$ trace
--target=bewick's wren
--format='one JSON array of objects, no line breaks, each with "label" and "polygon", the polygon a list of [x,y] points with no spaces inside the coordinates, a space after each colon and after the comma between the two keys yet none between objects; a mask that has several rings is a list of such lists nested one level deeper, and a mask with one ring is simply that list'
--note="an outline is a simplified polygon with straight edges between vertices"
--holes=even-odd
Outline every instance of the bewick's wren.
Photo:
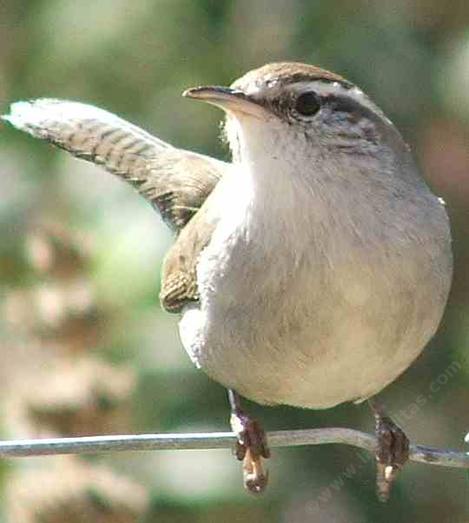
[{"label": "bewick's wren", "polygon": [[[234,157],[231,164],[175,148],[102,110],[77,103],[47,99],[13,104],[10,115],[3,117],[17,127],[98,164],[131,182],[161,213],[166,222],[177,232],[177,240],[167,255],[163,270],[161,300],[166,310],[182,313],[180,332],[183,345],[196,365],[224,386],[264,405],[284,404],[315,409],[328,408],[343,402],[368,399],[389,384],[411,364],[437,329],[447,299],[452,271],[449,224],[443,203],[431,193],[418,171],[409,151],[395,127],[364,93],[340,76],[312,66],[295,63],[277,63],[249,72],[230,87],[203,87],[187,90],[184,95],[220,106],[226,113],[226,136]],[[250,488],[261,491],[265,482],[259,456],[268,454],[261,429],[240,410],[238,397],[233,391],[230,396],[240,439],[239,456],[244,457]],[[382,467],[398,467],[405,460],[406,441],[403,435],[400,457],[393,451],[377,453]],[[381,431],[400,432],[393,424],[379,416]],[[381,487],[384,496],[389,469]]]}]

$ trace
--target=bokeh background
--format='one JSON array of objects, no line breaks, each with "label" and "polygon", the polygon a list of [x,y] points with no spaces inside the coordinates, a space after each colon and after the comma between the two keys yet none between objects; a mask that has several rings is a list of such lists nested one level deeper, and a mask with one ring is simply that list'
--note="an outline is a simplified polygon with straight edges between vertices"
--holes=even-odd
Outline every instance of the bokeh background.
[{"label": "bokeh background", "polygon": [[[464,450],[463,438],[469,427],[468,358],[469,314],[469,3],[434,0],[269,0],[1,0],[0,5],[0,112],[6,112],[10,101],[44,96],[86,101],[118,113],[177,145],[227,159],[227,152],[218,141],[220,113],[213,108],[180,98],[181,90],[199,84],[227,84],[246,71],[270,61],[290,59],[318,64],[343,74],[366,90],[395,122],[413,148],[429,184],[446,200],[453,228],[456,269],[450,303],[438,334],[412,368],[380,395],[414,442]],[[5,126],[0,126],[0,426],[2,438],[125,432],[227,430],[229,414],[224,390],[193,367],[177,339],[177,318],[161,311],[157,299],[161,258],[172,239],[154,211],[131,188],[106,173]],[[90,458],[56,457],[14,460],[0,464],[0,522],[218,522],[344,523],[417,522],[460,523],[469,521],[469,476],[465,471],[410,464],[403,472],[387,505],[379,504],[374,494],[374,467],[370,458],[346,446],[317,447],[275,450],[270,461],[271,485],[263,498],[253,498],[242,490],[240,466],[228,451],[131,453]],[[250,403],[246,406],[270,429],[346,426],[372,430],[372,418],[366,406],[347,405],[318,413],[289,408],[262,408]]]}]

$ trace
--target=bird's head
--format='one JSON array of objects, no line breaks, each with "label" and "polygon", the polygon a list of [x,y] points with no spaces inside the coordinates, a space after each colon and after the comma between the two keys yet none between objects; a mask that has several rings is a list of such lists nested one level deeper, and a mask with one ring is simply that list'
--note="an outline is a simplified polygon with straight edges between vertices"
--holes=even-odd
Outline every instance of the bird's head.
[{"label": "bird's head", "polygon": [[383,146],[401,145],[400,137],[391,123],[377,106],[358,88],[337,74],[314,66],[298,63],[289,62],[269,64],[249,72],[234,82],[230,87],[211,86],[191,88],[183,95],[210,103],[223,109],[227,115],[226,136],[233,152],[235,161],[243,160],[243,154],[266,154],[309,156],[313,154],[326,158],[330,155],[360,158],[381,155]]}]

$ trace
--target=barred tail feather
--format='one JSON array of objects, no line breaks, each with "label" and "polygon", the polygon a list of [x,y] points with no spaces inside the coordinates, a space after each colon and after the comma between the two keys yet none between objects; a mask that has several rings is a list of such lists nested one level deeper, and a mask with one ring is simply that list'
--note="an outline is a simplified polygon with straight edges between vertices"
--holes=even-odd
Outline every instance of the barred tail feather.
[{"label": "barred tail feather", "polygon": [[126,178],[137,177],[133,181],[138,182],[138,173],[150,158],[154,157],[164,150],[172,149],[172,146],[162,141],[130,123],[106,111],[87,104],[53,99],[36,99],[38,100],[16,102],[11,105],[9,114],[2,116],[2,119],[37,138],[48,141],[76,156],[103,166],[106,170]]}]

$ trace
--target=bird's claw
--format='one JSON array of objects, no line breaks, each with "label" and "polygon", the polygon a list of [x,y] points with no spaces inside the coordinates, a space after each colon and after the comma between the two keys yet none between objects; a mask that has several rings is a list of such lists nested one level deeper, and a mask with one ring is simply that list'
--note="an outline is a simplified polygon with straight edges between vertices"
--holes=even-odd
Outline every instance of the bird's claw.
[{"label": "bird's claw", "polygon": [[386,502],[389,498],[392,485],[399,471],[403,468],[409,457],[409,441],[406,435],[401,428],[394,423],[389,417],[375,413],[376,423],[376,433],[378,444],[376,453],[377,467],[377,491],[380,501]]},{"label": "bird's claw", "polygon": [[263,466],[262,459],[266,459],[270,457],[270,451],[267,444],[267,440],[265,432],[259,423],[242,412],[233,412],[231,418],[231,425],[238,439],[236,443],[235,454],[238,460],[243,461],[243,471],[244,485],[247,490],[254,494],[262,493],[266,488],[268,481],[268,473]]}]

